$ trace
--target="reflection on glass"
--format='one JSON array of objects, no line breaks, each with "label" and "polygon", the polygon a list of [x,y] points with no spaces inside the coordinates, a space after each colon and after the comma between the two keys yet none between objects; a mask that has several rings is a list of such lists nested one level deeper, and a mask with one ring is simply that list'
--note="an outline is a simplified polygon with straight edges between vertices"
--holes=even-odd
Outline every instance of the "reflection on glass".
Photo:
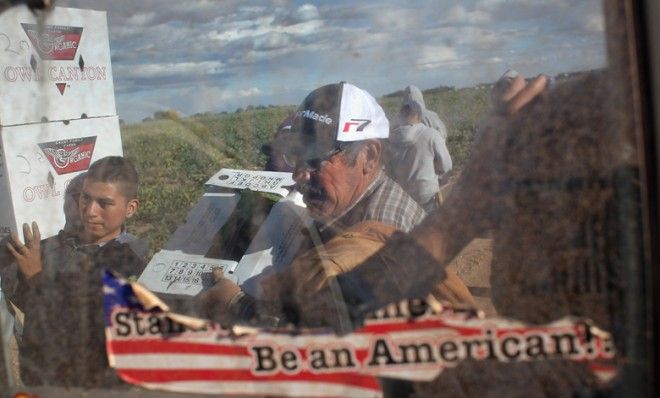
[{"label": "reflection on glass", "polygon": [[[612,391],[620,380],[614,377],[630,343],[628,311],[641,239],[640,159],[627,105],[632,101],[616,56],[605,51],[619,42],[616,20],[604,27],[610,2],[457,1],[389,2],[238,3],[191,1],[115,4],[110,2],[61,0],[55,6],[98,10],[106,13],[51,9],[33,15],[24,6],[0,6],[0,117],[2,132],[0,232],[9,249],[1,254],[3,350],[7,389],[44,385],[106,390],[121,389],[140,397],[148,386],[177,392],[328,395],[447,396],[511,395],[522,391],[547,397]],[[203,356],[187,357],[191,342],[237,348],[220,325],[257,327],[252,344],[220,365]],[[379,339],[373,330],[395,321],[407,326],[453,318],[463,334],[449,338],[448,324],[417,338],[413,347]],[[311,327],[350,335],[344,341],[330,333],[310,340],[321,346],[349,340],[353,347],[298,347],[294,337]],[[509,329],[538,327],[563,319],[561,326],[575,335],[520,333]],[[111,155],[124,155],[136,168],[140,184],[119,171],[127,166]],[[268,331],[277,328],[296,328],[288,347]],[[121,296],[138,277],[156,296],[134,287],[135,295]],[[154,304],[188,316],[212,319],[214,324],[156,311]],[[234,177],[232,183],[212,180],[223,169]],[[105,267],[132,279],[105,274],[105,289],[99,275]],[[111,351],[112,370],[105,355],[104,333]],[[268,170],[270,174],[241,173],[228,170]]]}]

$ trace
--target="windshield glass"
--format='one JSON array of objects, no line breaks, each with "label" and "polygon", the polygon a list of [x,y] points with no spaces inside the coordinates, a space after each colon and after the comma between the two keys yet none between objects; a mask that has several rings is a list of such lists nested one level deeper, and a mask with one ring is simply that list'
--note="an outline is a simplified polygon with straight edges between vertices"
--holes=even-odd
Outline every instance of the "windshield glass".
[{"label": "windshield glass", "polygon": [[2,351],[1,388],[13,394],[126,394],[130,396],[205,394],[264,396],[481,396],[530,394],[534,396],[610,395],[624,387],[641,392],[646,386],[644,313],[648,207],[639,86],[632,49],[634,13],[615,1],[453,1],[273,2],[145,1],[134,4],[107,1],[57,0],[0,3],[0,258]]}]

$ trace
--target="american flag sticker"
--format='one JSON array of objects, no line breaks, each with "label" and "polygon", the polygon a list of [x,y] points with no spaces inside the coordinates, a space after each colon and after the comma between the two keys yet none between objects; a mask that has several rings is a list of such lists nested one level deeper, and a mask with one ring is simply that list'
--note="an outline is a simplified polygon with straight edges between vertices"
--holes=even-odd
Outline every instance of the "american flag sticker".
[{"label": "american flag sticker", "polygon": [[400,316],[407,311],[379,311],[359,329],[350,334],[339,336],[326,332],[298,332],[275,330],[257,330],[239,335],[210,321],[191,319],[152,308],[146,309],[135,293],[139,287],[107,271],[104,275],[104,304],[106,327],[106,345],[109,361],[124,381],[150,389],[192,393],[300,397],[382,397],[378,376],[418,381],[429,381],[440,375],[444,369],[455,366],[464,359],[509,362],[545,360],[549,357],[586,363],[603,382],[611,379],[616,371],[614,364],[615,351],[609,334],[594,327],[586,320],[568,317],[546,325],[532,326],[504,318],[479,318],[471,314],[444,309],[436,310],[431,306],[413,316]]}]

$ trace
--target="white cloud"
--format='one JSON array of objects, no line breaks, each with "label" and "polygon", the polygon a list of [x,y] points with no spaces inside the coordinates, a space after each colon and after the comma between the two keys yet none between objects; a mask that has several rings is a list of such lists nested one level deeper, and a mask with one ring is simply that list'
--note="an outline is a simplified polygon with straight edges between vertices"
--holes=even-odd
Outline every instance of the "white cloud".
[{"label": "white cloud", "polygon": [[[235,57],[229,59],[227,63],[240,65],[256,63],[262,61],[269,61],[275,58],[283,56],[298,51],[302,50],[301,47],[296,45],[296,46],[285,47],[270,49],[260,49],[247,51],[246,53],[239,54]],[[308,46],[304,49],[309,50],[316,47]]]},{"label": "white cloud", "polygon": [[456,43],[474,49],[492,48],[500,45],[507,39],[501,32],[497,32],[486,29],[471,27],[460,28],[460,33],[456,37]]},{"label": "white cloud", "polygon": [[389,7],[385,8],[369,9],[370,14],[376,30],[397,31],[412,29],[418,27],[422,16],[415,10],[411,10],[394,7]]},{"label": "white cloud", "polygon": [[121,25],[119,26],[110,26],[109,29],[110,37],[115,40],[120,40],[126,38],[140,37],[137,35],[143,34],[144,30],[144,26],[135,26]]},{"label": "white cloud", "polygon": [[254,43],[255,48],[260,49],[274,49],[291,46],[292,44],[291,39],[289,34],[274,32],[274,33],[262,35],[262,36],[255,38]]},{"label": "white cloud", "polygon": [[490,20],[490,14],[482,10],[478,9],[472,11],[468,11],[463,5],[456,5],[450,9],[447,13],[447,20],[451,23],[467,24],[471,24],[475,25],[488,23]]},{"label": "white cloud", "polygon": [[156,12],[145,12],[143,13],[136,13],[131,15],[125,19],[125,24],[129,26],[134,26],[142,28],[142,29],[152,23],[152,22],[156,17]]},{"label": "white cloud", "polygon": [[579,1],[569,0],[480,0],[474,6],[474,10],[478,10],[482,12],[487,12],[489,16],[489,22],[499,22],[510,21],[514,23],[526,20],[535,20],[552,23],[553,18],[559,18],[555,21],[559,24],[561,20],[566,20],[568,15],[575,15],[581,7],[590,2],[599,1],[597,0],[583,0]]},{"label": "white cloud", "polygon": [[205,35],[209,40],[223,41],[233,41],[245,38],[258,36],[268,32],[268,28],[272,23],[275,17],[271,16],[267,16],[251,21],[236,21],[224,27],[224,30],[214,30]]},{"label": "white cloud", "polygon": [[124,78],[161,78],[171,76],[182,75],[188,77],[191,75],[203,75],[222,72],[224,65],[221,61],[206,61],[204,62],[191,62],[169,63],[156,63],[132,65],[120,65],[114,68],[116,74],[120,74]]},{"label": "white cloud", "polygon": [[273,28],[273,31],[291,34],[297,36],[306,36],[310,34],[316,33],[323,25],[323,21],[319,20],[312,20],[290,26],[282,27],[277,27]]},{"label": "white cloud", "polygon": [[284,33],[296,36],[305,36],[318,31],[323,25],[322,20],[312,20],[292,25],[283,26],[274,24],[275,17],[271,16],[266,16],[253,21],[241,21],[234,23],[235,27],[223,31],[215,30],[209,32],[206,36],[209,40],[230,42],[248,38],[258,37],[266,34],[279,33]]},{"label": "white cloud", "polygon": [[458,58],[455,48],[444,46],[422,46],[421,56],[417,64],[417,69],[430,69],[437,68],[451,64],[455,64]]},{"label": "white cloud", "polygon": [[239,89],[205,85],[195,87],[180,91],[176,102],[180,104],[179,109],[190,114],[198,112],[205,112],[209,111],[216,112],[219,110],[227,110],[231,111],[239,107],[244,107],[248,105],[253,105],[265,96],[270,94],[268,90],[265,91],[256,87],[252,87],[244,89]]},{"label": "white cloud", "polygon": [[282,6],[269,10],[270,14],[275,16],[274,23],[276,25],[281,25],[285,26],[294,25],[305,22],[321,19],[321,14],[316,6],[308,3],[300,6],[297,9],[293,10],[288,9],[291,5]]},{"label": "white cloud", "polygon": [[502,4],[506,0],[481,0],[476,3],[475,8],[479,9],[480,8],[488,8]]},{"label": "white cloud", "polygon": [[551,3],[556,6],[565,6],[570,5],[570,0],[553,0],[550,2],[547,0],[481,0],[476,3],[475,8],[491,8],[500,6],[504,6],[509,9],[512,13],[516,11],[516,7],[527,6],[543,6],[547,5]]},{"label": "white cloud", "polygon": [[253,97],[262,94],[262,92],[259,88],[255,87],[254,87],[247,89],[243,89],[239,91],[239,95],[242,97]]},{"label": "white cloud", "polygon": [[[277,0],[264,1],[224,0],[142,0],[131,5],[103,0],[58,0],[60,5],[108,10],[114,78],[118,94],[117,107],[136,116],[143,112],[172,108],[191,114],[201,111],[230,110],[256,104],[296,103],[313,87],[335,80],[349,80],[369,87],[375,94],[389,92],[414,80],[425,88],[443,84],[461,86],[496,78],[508,66],[534,73],[596,67],[605,63],[602,9],[601,0],[422,0],[414,2],[368,0],[356,3]],[[274,85],[295,88],[295,93],[285,99]],[[550,58],[546,53],[562,54]]]},{"label": "white cloud", "polygon": [[200,112],[216,111],[220,108],[229,109],[234,106],[233,102],[237,96],[236,92],[225,88],[203,86],[196,89],[194,93],[193,92],[185,93],[183,97],[185,98],[191,109],[199,109]]},{"label": "white cloud", "polygon": [[320,15],[317,7],[311,4],[305,4],[301,6],[296,10],[296,15],[299,21],[307,21],[311,20],[318,19]]},{"label": "white cloud", "polygon": [[340,48],[352,51],[376,51],[382,49],[392,50],[394,46],[393,47],[391,41],[402,42],[406,39],[404,35],[397,34],[395,38],[390,32],[373,32],[369,31],[365,28],[357,29],[336,29],[330,34],[333,38],[341,38],[330,43],[334,48]]},{"label": "white cloud", "polygon": [[256,87],[244,89],[234,89],[203,84],[174,89],[154,90],[139,96],[124,94],[119,94],[118,98],[119,110],[121,117],[127,120],[139,120],[146,115],[150,115],[159,110],[166,109],[175,109],[185,115],[189,115],[200,112],[216,111],[220,109],[231,110],[253,104],[255,100],[268,93]]}]

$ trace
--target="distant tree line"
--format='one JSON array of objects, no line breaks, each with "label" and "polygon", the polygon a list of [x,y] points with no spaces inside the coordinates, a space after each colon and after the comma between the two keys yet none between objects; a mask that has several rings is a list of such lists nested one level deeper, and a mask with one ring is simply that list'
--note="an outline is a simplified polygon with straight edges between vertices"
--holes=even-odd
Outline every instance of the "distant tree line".
[{"label": "distant tree line", "polygon": [[156,120],[172,120],[177,121],[181,119],[179,112],[173,109],[161,111],[156,111],[152,116],[144,118],[141,122],[146,122]]}]

